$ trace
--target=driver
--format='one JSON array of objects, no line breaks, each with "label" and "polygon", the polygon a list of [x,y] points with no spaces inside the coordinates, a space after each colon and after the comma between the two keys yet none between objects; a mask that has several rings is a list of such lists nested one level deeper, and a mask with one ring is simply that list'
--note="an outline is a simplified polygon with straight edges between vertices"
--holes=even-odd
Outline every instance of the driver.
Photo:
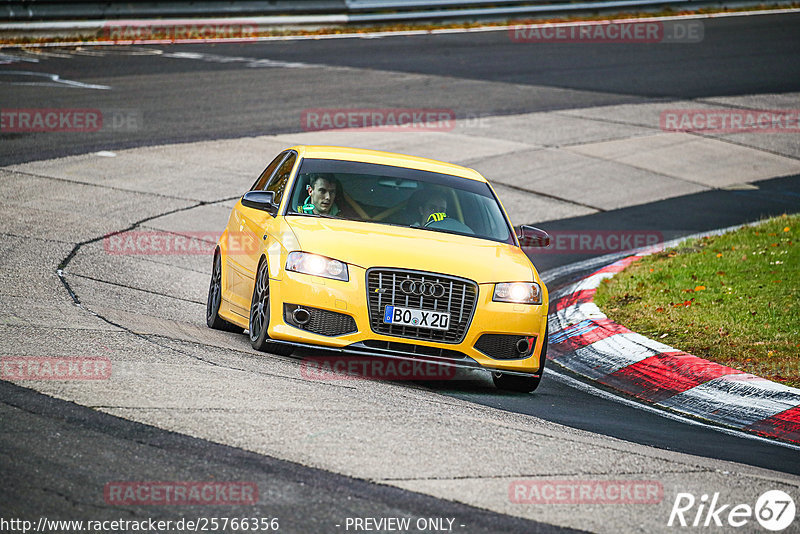
[{"label": "driver", "polygon": [[340,212],[339,207],[335,204],[335,200],[339,184],[337,179],[331,174],[322,173],[310,175],[310,182],[307,188],[308,196],[303,205],[298,207],[298,211],[302,213],[311,213],[319,215],[328,215],[335,216]]},{"label": "driver", "polygon": [[425,226],[431,222],[436,221],[440,221],[447,217],[447,198],[443,191],[434,190],[422,200],[418,208],[420,226]]}]

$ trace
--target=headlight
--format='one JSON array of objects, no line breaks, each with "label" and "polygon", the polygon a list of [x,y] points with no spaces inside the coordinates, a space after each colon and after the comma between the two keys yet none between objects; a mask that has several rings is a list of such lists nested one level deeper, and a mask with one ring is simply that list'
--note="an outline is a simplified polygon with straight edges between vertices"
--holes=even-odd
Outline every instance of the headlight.
[{"label": "headlight", "polygon": [[530,304],[542,304],[542,293],[539,284],[534,282],[528,283],[514,282],[512,283],[496,283],[493,297],[493,301]]},{"label": "headlight", "polygon": [[349,279],[347,265],[337,260],[313,254],[297,251],[289,253],[286,264],[286,270],[333,279],[348,281]]}]

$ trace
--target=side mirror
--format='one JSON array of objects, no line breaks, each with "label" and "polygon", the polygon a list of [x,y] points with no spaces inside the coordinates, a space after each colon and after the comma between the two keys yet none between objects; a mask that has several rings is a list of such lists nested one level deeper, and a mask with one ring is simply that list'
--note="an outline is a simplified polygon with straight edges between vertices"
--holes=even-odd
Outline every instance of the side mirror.
[{"label": "side mirror", "polygon": [[521,247],[549,247],[551,242],[550,234],[536,227],[525,225],[514,228]]},{"label": "side mirror", "polygon": [[249,191],[243,195],[241,201],[244,206],[269,212],[274,216],[277,212],[277,206],[274,201],[275,195],[273,191]]}]

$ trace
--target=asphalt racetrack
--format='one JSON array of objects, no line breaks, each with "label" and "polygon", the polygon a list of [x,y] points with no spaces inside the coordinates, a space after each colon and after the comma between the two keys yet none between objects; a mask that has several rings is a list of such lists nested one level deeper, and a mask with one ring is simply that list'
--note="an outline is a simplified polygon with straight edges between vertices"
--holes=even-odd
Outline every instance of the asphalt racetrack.
[{"label": "asphalt racetrack", "polygon": [[[796,133],[674,133],[659,127],[661,111],[673,109],[799,109],[800,98],[800,13],[704,19],[701,43],[519,43],[505,31],[221,44],[0,50],[0,92],[3,110],[101,110],[104,121],[99,131],[65,132],[0,131],[1,356],[102,356],[114,363],[112,378],[103,382],[0,381],[0,518],[84,520],[277,517],[284,532],[348,532],[369,530],[353,518],[412,517],[419,532],[673,531],[667,524],[678,493],[720,494],[721,503],[754,503],[763,492],[780,488],[800,504],[800,449],[665,416],[599,390],[553,365],[535,394],[497,392],[486,374],[466,373],[449,382],[312,381],[301,375],[299,359],[256,353],[244,336],[208,330],[202,317],[211,264],[208,256],[130,256],[109,254],[102,237],[114,231],[221,232],[233,204],[278,151],[295,143],[341,144],[403,152],[473,166],[493,182],[514,223],[531,223],[551,232],[649,232],[667,239],[744,223],[800,209],[800,136]],[[258,487],[258,503],[208,506],[145,506],[110,502],[103,489],[119,481],[246,481]],[[509,497],[509,483],[528,480],[658,481],[664,495],[651,504],[519,504]],[[449,109],[457,120],[453,128],[421,132],[315,131],[305,120],[308,110],[373,109]],[[610,252],[564,250],[531,257],[541,273]],[[551,279],[551,293],[587,270]],[[760,531],[753,518],[745,530]]]}]

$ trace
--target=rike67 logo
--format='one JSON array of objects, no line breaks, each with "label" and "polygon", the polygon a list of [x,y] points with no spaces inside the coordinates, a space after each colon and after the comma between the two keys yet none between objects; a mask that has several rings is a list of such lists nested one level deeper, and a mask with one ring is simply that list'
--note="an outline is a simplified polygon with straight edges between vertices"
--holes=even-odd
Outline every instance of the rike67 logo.
[{"label": "rike67 logo", "polygon": [[736,528],[746,526],[754,519],[765,529],[772,531],[782,531],[794,523],[796,512],[795,504],[791,496],[780,490],[770,490],[759,496],[752,508],[750,504],[732,504],[721,501],[719,492],[715,492],[709,500],[709,494],[703,494],[698,500],[692,493],[678,493],[674,502],[667,525],[682,527],[732,527]]}]

